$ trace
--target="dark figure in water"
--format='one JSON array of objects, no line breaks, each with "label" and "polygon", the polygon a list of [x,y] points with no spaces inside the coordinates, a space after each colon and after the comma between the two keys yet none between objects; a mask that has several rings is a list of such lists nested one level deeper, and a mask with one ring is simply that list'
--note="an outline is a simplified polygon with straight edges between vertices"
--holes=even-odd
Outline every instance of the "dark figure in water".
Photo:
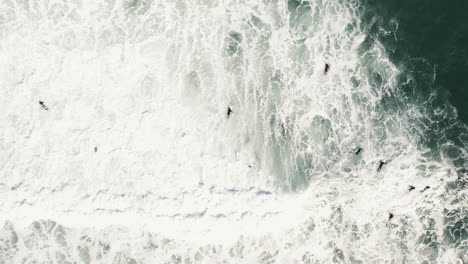
[{"label": "dark figure in water", "polygon": [[331,66],[329,66],[331,65],[327,63],[325,64],[324,75],[328,75],[327,74],[329,71]]},{"label": "dark figure in water", "polygon": [[411,191],[415,189],[415,187],[411,185],[409,185],[409,191]]},{"label": "dark figure in water", "polygon": [[45,105],[43,101],[39,101],[39,104],[47,111],[50,109]]},{"label": "dark figure in water", "polygon": [[227,114],[227,118],[229,118],[231,114],[232,113],[233,113],[232,109],[228,106]]},{"label": "dark figure in water", "polygon": [[356,150],[355,155],[359,155],[360,153],[360,152],[364,149],[360,147]]},{"label": "dark figure in water", "polygon": [[380,172],[384,164],[386,164],[386,162],[384,161],[380,161],[379,164],[377,171],[378,172]]},{"label": "dark figure in water", "polygon": [[431,186],[427,186],[422,190],[420,191],[421,193],[431,188],[429,187]]},{"label": "dark figure in water", "polygon": [[389,213],[389,220],[391,220],[394,216],[392,213]]}]

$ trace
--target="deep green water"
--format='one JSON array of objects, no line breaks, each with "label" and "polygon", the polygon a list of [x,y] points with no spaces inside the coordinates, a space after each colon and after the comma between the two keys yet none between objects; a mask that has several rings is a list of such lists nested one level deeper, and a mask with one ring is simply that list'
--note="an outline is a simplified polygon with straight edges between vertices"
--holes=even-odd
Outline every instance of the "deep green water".
[{"label": "deep green water", "polygon": [[[420,106],[424,116],[413,119],[411,126],[422,127],[422,141],[419,147],[429,147],[430,151],[429,155],[437,160],[448,159],[454,165],[458,178],[445,186],[446,194],[452,194],[455,199],[450,204],[459,206],[455,211],[466,215],[466,207],[464,190],[468,187],[468,163],[465,152],[468,148],[468,0],[361,0],[363,19],[362,26],[368,30],[368,42],[379,42],[384,46],[388,56],[401,72],[398,85],[406,98],[406,102],[410,102]],[[468,219],[464,217],[453,219],[450,214],[444,211],[447,227],[444,232],[445,242],[458,247],[468,239],[468,234],[465,230]],[[458,229],[454,234],[453,228]],[[412,131],[418,133],[417,128]]]},{"label": "deep green water", "polygon": [[373,26],[370,31],[371,36],[379,39],[385,46],[392,60],[402,68],[406,68],[416,80],[412,88],[408,90],[410,96],[417,96],[418,100],[424,101],[436,93],[437,97],[434,107],[449,103],[456,108],[459,119],[468,124],[468,0],[454,0],[450,1],[434,0],[363,0],[366,8],[365,23],[372,22]]},{"label": "deep green water", "polygon": [[362,0],[363,27],[367,28],[368,34],[368,41],[382,43],[390,59],[401,71],[399,78],[399,85],[408,101],[421,105],[425,116],[414,120],[414,125],[425,128],[423,134],[421,145],[429,147],[431,151],[431,155],[437,159],[443,157],[449,157],[457,169],[461,182],[466,184],[467,162],[460,150],[467,148],[468,140],[468,14],[468,1],[462,0],[445,1],[439,0]]}]

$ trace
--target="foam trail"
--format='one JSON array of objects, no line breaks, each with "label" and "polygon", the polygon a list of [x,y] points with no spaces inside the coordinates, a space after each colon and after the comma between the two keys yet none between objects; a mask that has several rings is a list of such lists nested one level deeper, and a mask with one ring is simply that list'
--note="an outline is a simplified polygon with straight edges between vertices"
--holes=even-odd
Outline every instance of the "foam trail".
[{"label": "foam trail", "polygon": [[[0,238],[0,263],[34,262],[129,263],[376,263],[397,262],[460,263],[466,259],[466,188],[449,186],[465,184],[455,159],[466,159],[466,149],[446,143],[452,155],[435,158],[423,141],[425,133],[425,107],[407,99],[398,84],[399,69],[388,59],[383,46],[369,38],[360,22],[360,5],[338,1],[136,1],[8,1],[0,3],[0,80],[1,90],[0,207],[3,226]],[[407,184],[432,187],[424,193],[407,191]],[[381,173],[376,173],[378,162],[383,159],[389,161]],[[332,64],[330,74],[323,75],[324,62]],[[50,111],[45,111],[37,104],[40,99],[48,105]],[[352,151],[363,146],[364,152],[357,157]],[[233,109],[232,117],[226,118],[227,106]],[[396,216],[387,221],[390,211]]]}]

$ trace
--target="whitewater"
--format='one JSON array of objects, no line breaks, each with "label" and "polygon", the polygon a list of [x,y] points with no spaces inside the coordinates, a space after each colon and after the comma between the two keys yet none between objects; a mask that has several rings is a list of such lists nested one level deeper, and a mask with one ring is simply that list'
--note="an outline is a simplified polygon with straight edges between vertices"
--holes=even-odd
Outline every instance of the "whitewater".
[{"label": "whitewater", "polygon": [[[462,145],[442,140],[440,153],[424,143],[430,122],[434,124],[454,114],[446,109],[435,109],[436,116],[429,116],[428,105],[413,102],[399,86],[403,70],[389,60],[384,46],[367,34],[369,27],[361,21],[363,6],[356,1],[323,0],[311,1],[262,0],[1,0],[0,8],[0,263],[388,263],[466,263],[468,259],[467,133],[459,135]],[[381,172],[375,172],[381,159],[387,162]],[[323,74],[325,62],[332,64],[328,75]],[[359,146],[364,149],[358,156],[354,152]],[[227,118],[228,106],[234,112]],[[42,100],[49,110],[38,104]]]}]

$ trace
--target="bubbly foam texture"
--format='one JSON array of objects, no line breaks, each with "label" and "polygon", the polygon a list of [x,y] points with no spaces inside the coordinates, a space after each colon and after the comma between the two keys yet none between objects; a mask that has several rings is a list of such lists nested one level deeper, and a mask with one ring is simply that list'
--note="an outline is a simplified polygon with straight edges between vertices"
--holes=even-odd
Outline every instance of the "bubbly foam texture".
[{"label": "bubbly foam texture", "polygon": [[[111,0],[107,1],[7,1],[0,3],[1,138],[0,219],[4,224],[0,236],[0,263],[34,262],[85,263],[373,263],[397,262],[461,263],[467,248],[466,189],[449,187],[464,183],[454,161],[466,158],[466,149],[446,143],[452,154],[434,158],[421,142],[427,128],[415,121],[424,118],[424,106],[411,104],[398,88],[397,77],[400,72],[388,59],[382,46],[368,38],[360,24],[358,6],[338,1],[180,1]],[[388,162],[380,173],[375,172],[380,159]],[[328,76],[323,74],[325,62],[332,64]],[[47,112],[37,103],[40,99],[50,108]],[[358,157],[352,153],[358,147],[365,149]],[[408,184],[417,186],[417,190],[408,193]],[[432,188],[424,193],[418,192],[427,185]],[[227,119],[227,106],[234,111]],[[390,211],[396,216],[388,221]]]}]

